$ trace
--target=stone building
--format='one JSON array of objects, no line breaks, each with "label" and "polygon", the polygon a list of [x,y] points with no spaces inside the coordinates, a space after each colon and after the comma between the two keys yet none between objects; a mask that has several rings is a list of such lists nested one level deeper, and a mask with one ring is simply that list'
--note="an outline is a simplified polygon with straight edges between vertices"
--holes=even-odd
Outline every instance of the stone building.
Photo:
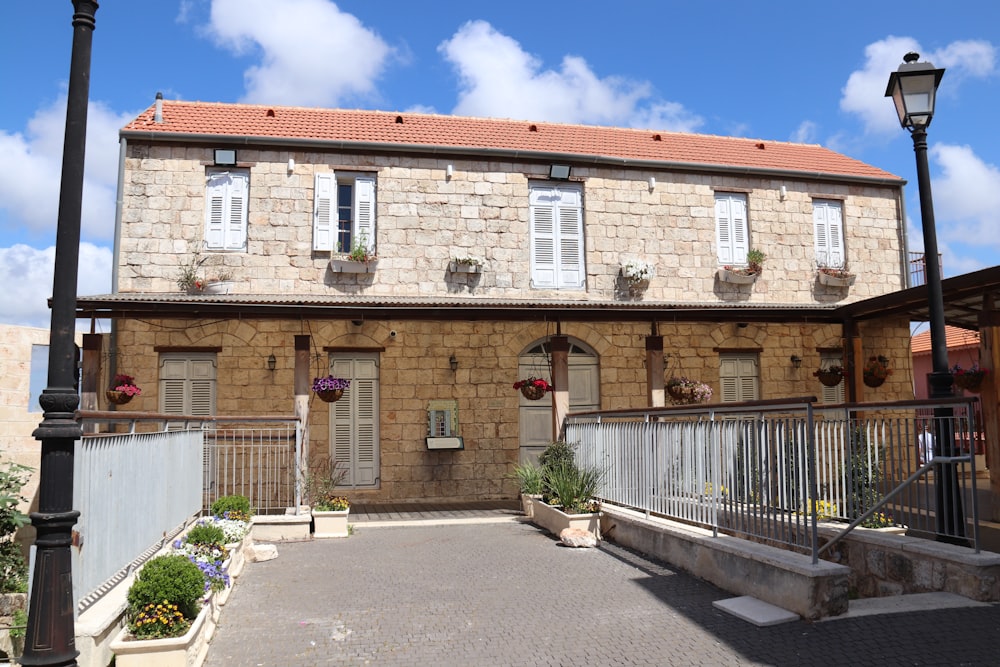
[{"label": "stone building", "polygon": [[[330,373],[352,380],[343,398],[330,404],[312,396],[297,408],[308,417],[311,461],[334,460],[347,469],[352,500],[501,499],[517,494],[508,472],[554,438],[567,411],[663,406],[665,378],[685,376],[711,385],[717,402],[815,395],[826,401],[912,398],[908,318],[849,318],[849,305],[906,287],[906,247],[901,178],[820,146],[656,131],[416,114],[159,101],[121,130],[121,193],[116,229],[114,294],[79,298],[79,317],[113,317],[104,372],[133,374],[144,391],[128,408],[169,413],[238,415],[289,414],[296,408],[296,366],[310,378]],[[896,371],[875,391],[859,382],[864,359],[886,356]],[[541,400],[527,400],[512,384],[532,375],[555,385]],[[812,373],[828,365],[844,365],[850,375],[841,386],[824,390]],[[759,274],[750,274],[756,250],[765,255]]]}]

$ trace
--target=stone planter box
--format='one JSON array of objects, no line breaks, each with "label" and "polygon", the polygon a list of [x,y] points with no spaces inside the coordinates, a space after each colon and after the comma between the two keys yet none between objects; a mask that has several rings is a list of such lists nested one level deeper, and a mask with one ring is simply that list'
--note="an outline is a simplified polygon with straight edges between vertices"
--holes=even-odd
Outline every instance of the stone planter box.
[{"label": "stone planter box", "polygon": [[523,494],[522,492],[521,496],[522,510],[525,516],[530,520],[533,516],[533,512],[534,502],[541,502],[542,494]]},{"label": "stone planter box", "polygon": [[308,506],[303,506],[299,513],[295,514],[293,509],[287,510],[285,515],[255,515],[251,522],[250,540],[255,541],[269,542],[295,540],[304,540],[309,538],[311,518]]},{"label": "stone planter box", "polygon": [[759,274],[753,274],[749,275],[725,269],[718,269],[717,276],[720,282],[743,285],[746,284],[751,284],[755,282]]},{"label": "stone planter box", "polygon": [[115,667],[201,667],[207,655],[208,644],[215,630],[215,623],[212,617],[214,604],[210,601],[203,605],[202,609],[185,635],[176,638],[162,639],[128,640],[127,628],[122,629],[111,643],[110,648],[115,655]]},{"label": "stone planter box", "polygon": [[325,511],[313,509],[312,514],[314,531],[312,535],[316,538],[334,538],[345,537],[349,536],[348,522],[349,510],[333,511]]},{"label": "stone planter box", "polygon": [[546,504],[540,498],[532,501],[532,522],[558,536],[565,528],[577,528],[591,532],[600,540],[600,512],[583,514],[566,514],[559,508]]},{"label": "stone planter box", "polygon": [[461,263],[453,261],[449,262],[449,272],[454,273],[460,273],[477,274],[482,272],[482,265]]},{"label": "stone planter box", "polygon": [[333,258],[329,264],[331,271],[335,273],[353,273],[357,274],[374,273],[377,267],[378,259],[367,262],[360,262],[347,259]]}]

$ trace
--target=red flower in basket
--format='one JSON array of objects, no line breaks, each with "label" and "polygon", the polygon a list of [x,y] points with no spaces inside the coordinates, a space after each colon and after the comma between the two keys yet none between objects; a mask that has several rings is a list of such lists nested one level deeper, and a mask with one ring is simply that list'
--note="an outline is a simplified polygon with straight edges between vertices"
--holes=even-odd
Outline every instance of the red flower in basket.
[{"label": "red flower in basket", "polygon": [[523,387],[531,386],[539,388],[544,392],[551,391],[552,387],[546,380],[532,377],[531,377],[517,381],[512,387],[519,390]]}]

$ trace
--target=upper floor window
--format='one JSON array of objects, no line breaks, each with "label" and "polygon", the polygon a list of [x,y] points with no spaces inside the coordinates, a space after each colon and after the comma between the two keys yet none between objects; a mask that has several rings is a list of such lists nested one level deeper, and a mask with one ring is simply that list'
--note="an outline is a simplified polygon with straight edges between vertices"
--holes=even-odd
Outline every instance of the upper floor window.
[{"label": "upper floor window", "polygon": [[207,175],[206,198],[206,214],[205,239],[207,248],[217,250],[241,250],[246,249],[249,183],[249,170],[230,169],[228,170],[210,170]]},{"label": "upper floor window", "polygon": [[844,266],[846,258],[844,250],[842,211],[842,202],[833,200],[817,200],[813,200],[814,233],[816,261],[819,266],[839,268]]},{"label": "upper floor window", "polygon": [[531,283],[534,288],[584,288],[585,276],[582,206],[582,187],[574,184],[553,185],[547,183],[531,185],[529,197],[530,242]]},{"label": "upper floor window", "polygon": [[339,172],[335,173],[316,173],[315,180],[314,224],[314,250],[333,251],[348,253],[362,246],[372,255],[375,251],[376,228],[375,223],[375,180],[373,176]]},{"label": "upper floor window", "polygon": [[747,210],[747,198],[745,194],[729,193],[730,194],[716,193],[715,198],[715,207],[718,259],[719,263],[725,265],[732,265],[745,264],[747,260],[747,253],[749,249],[749,240]]}]

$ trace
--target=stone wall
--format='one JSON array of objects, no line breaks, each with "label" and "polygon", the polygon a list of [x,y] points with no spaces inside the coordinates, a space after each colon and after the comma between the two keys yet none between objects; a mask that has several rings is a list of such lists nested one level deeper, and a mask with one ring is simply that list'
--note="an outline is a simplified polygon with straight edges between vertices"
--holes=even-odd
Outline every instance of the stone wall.
[{"label": "stone wall", "polygon": [[[505,478],[519,458],[519,395],[510,387],[517,378],[519,354],[554,333],[551,324],[491,321],[388,321],[382,322],[251,320],[201,321],[167,320],[123,320],[119,324],[118,370],[135,376],[143,392],[127,406],[129,410],[158,411],[158,350],[218,348],[217,415],[293,414],[294,336],[309,333],[312,343],[312,375],[325,373],[330,348],[380,353],[380,489],[361,493],[359,499],[481,499],[517,497],[514,481]],[[819,349],[840,345],[840,327],[829,325],[750,324],[742,328],[733,323],[659,323],[668,362],[667,374],[683,374],[709,383],[719,397],[719,349],[746,349],[759,352],[762,399],[820,394],[820,385],[811,373],[819,364]],[[603,410],[646,407],[645,339],[650,324],[637,322],[585,323],[564,322],[562,332],[596,350],[600,364],[600,399]],[[871,330],[872,354],[884,354],[894,361],[895,374],[869,400],[911,399],[907,321],[895,321]],[[428,451],[425,444],[429,400],[457,400],[460,432],[466,447],[460,451]],[[310,401],[310,452],[314,464],[328,456],[330,407],[314,397]],[[801,368],[794,369],[788,358],[794,353],[804,358]],[[276,370],[268,371],[266,361],[270,354],[276,355]],[[459,364],[452,372],[448,359],[454,354]]]},{"label": "stone wall", "polygon": [[[270,150],[240,149],[239,160],[250,167],[249,230],[247,252],[204,253],[207,267],[224,267],[232,274],[238,292],[254,294],[429,296],[454,294],[496,297],[607,300],[636,298],[623,295],[618,275],[623,262],[636,256],[655,263],[657,274],[640,298],[683,303],[737,301],[798,304],[844,302],[886,293],[905,286],[898,188],[869,185],[835,185],[804,181],[574,166],[573,175],[584,183],[586,290],[537,290],[530,287],[528,200],[530,181],[544,178],[549,166],[542,164]],[[122,292],[175,292],[179,270],[204,243],[206,165],[211,164],[211,148],[131,145],[126,158],[119,287]],[[312,251],[314,173],[356,169],[377,175],[377,272],[363,277],[329,272],[327,265],[332,253]],[[747,192],[751,246],[767,253],[763,274],[750,289],[717,282],[714,192]],[[825,287],[816,281],[811,201],[816,198],[842,199],[848,264],[858,279],[850,289]],[[449,258],[469,254],[487,258],[483,274],[472,277],[447,273]],[[288,158],[295,158],[295,171],[287,172]],[[454,164],[454,176],[446,177],[446,164]],[[655,174],[656,186],[650,193],[648,177]]]}]

